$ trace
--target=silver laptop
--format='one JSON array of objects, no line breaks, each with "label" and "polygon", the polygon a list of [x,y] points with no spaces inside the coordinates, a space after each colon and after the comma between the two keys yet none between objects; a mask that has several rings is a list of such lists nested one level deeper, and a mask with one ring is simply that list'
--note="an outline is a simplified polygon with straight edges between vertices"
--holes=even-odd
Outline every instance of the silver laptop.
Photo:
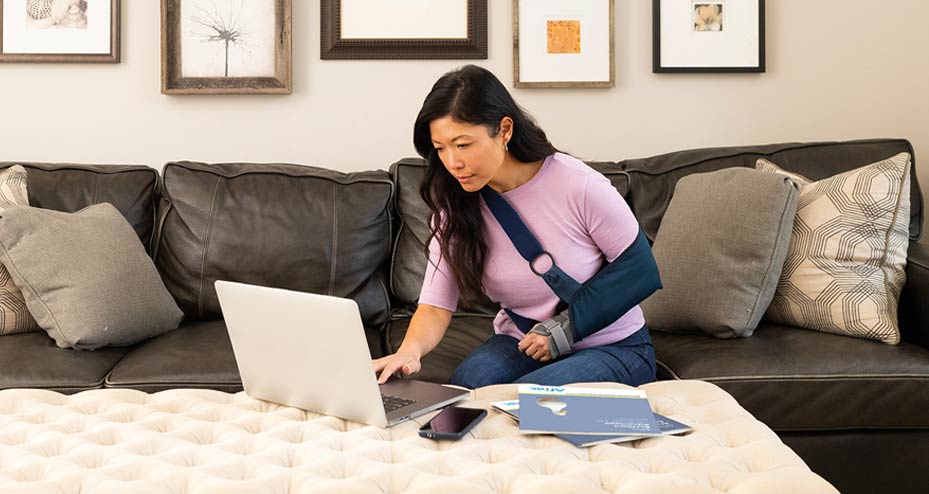
[{"label": "silver laptop", "polygon": [[357,304],[353,300],[218,280],[215,285],[245,392],[252,397],[381,427],[393,425],[469,397],[469,391],[415,380],[393,378],[383,385],[378,385]]}]

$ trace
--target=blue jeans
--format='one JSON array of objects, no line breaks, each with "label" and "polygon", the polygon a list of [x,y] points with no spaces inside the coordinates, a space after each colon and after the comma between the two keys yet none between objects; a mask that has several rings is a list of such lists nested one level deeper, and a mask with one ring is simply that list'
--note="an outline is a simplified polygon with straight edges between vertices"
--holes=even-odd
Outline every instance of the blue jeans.
[{"label": "blue jeans", "polygon": [[496,334],[476,349],[457,367],[450,380],[451,384],[472,388],[505,383],[529,383],[555,386],[580,382],[617,382],[635,386],[654,381],[656,373],[655,353],[647,327],[643,326],[639,331],[616,343],[581,350],[556,360],[543,363],[519,351],[517,338],[507,335]]}]

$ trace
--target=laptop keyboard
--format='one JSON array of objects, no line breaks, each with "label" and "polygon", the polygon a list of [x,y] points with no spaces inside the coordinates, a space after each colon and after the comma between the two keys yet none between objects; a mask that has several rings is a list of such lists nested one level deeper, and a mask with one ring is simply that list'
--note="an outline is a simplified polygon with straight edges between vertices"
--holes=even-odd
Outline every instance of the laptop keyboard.
[{"label": "laptop keyboard", "polygon": [[407,399],[402,397],[382,394],[381,395],[385,410],[387,413],[412,404],[416,403],[416,400]]}]

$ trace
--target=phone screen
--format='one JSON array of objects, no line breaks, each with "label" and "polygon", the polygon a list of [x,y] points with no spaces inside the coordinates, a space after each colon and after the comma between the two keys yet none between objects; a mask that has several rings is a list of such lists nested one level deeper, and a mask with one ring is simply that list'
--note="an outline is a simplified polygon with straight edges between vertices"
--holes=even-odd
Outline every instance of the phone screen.
[{"label": "phone screen", "polygon": [[427,425],[433,431],[437,433],[458,433],[465,429],[476,419],[484,413],[485,410],[456,407],[450,407],[444,409],[431,420]]}]

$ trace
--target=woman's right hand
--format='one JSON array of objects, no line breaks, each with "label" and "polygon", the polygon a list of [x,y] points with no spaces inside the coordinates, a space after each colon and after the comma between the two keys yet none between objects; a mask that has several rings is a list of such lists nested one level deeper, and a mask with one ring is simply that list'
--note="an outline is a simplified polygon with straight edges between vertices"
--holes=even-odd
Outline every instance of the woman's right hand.
[{"label": "woman's right hand", "polygon": [[401,350],[396,353],[372,361],[375,373],[380,372],[377,383],[382,384],[386,383],[388,379],[398,371],[405,375],[410,375],[419,372],[421,368],[420,357],[414,354]]}]

